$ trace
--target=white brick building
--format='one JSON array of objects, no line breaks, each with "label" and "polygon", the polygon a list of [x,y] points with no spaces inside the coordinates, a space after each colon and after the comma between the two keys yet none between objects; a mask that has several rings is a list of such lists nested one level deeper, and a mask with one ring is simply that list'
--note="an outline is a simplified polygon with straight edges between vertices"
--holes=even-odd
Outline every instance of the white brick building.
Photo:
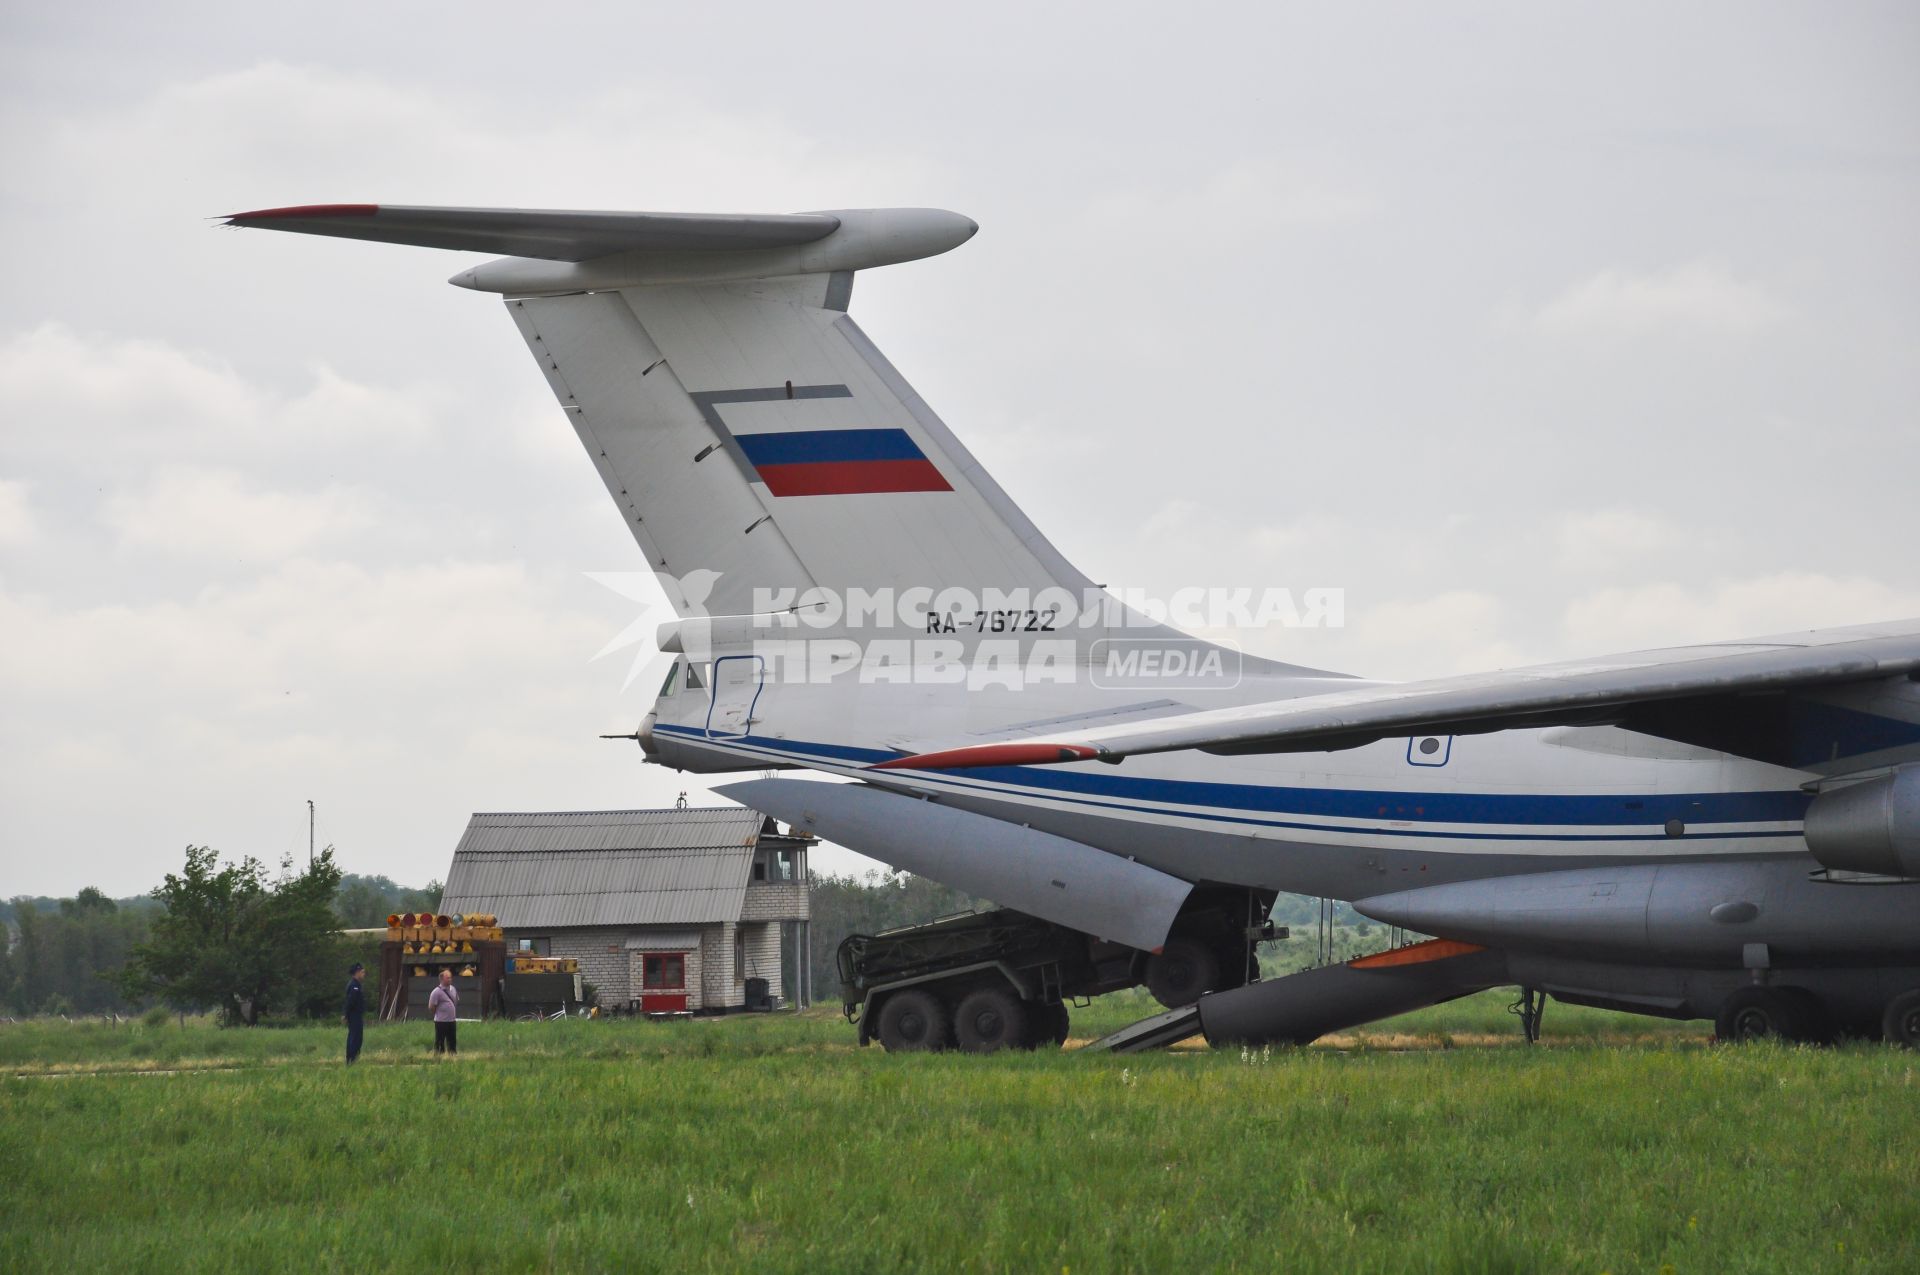
[{"label": "white brick building", "polygon": [[749,992],[761,979],[775,1003],[809,1002],[807,852],[815,839],[781,833],[772,820],[738,806],[634,811],[474,814],[455,852],[440,907],[445,912],[497,914],[510,947],[576,959],[603,1006],[708,1013],[748,1008]]}]

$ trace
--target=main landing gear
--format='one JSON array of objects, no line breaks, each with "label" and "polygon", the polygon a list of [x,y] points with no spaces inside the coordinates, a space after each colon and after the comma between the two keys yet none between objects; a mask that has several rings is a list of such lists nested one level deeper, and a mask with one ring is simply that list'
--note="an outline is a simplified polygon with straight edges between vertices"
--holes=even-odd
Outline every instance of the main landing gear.
[{"label": "main landing gear", "polygon": [[1920,987],[1901,993],[1890,1000],[1883,1014],[1882,1025],[1883,1038],[1889,1043],[1920,1049]]},{"label": "main landing gear", "polygon": [[1824,1007],[1812,993],[1802,988],[1770,985],[1752,985],[1737,989],[1724,1000],[1715,1019],[1716,1040],[1729,1043],[1775,1040],[1790,1043],[1826,1043],[1832,1036]]},{"label": "main landing gear", "polygon": [[1544,1012],[1548,998],[1546,993],[1535,988],[1523,986],[1520,990],[1520,998],[1507,1007],[1509,1012],[1519,1017],[1525,1040],[1530,1045],[1539,1042]]}]

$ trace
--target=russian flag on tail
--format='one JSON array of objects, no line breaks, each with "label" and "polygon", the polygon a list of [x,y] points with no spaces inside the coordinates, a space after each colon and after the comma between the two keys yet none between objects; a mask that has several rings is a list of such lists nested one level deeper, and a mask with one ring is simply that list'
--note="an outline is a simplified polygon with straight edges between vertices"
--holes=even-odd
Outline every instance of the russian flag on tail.
[{"label": "russian flag on tail", "polygon": [[734,436],[747,459],[773,496],[794,496],[913,492],[945,492],[953,489],[904,429],[882,428],[743,434]]}]

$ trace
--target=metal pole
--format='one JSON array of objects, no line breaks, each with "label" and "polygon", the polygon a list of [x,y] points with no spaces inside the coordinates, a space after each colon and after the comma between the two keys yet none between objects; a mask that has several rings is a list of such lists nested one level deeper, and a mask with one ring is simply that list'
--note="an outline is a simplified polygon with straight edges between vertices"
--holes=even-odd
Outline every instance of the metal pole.
[{"label": "metal pole", "polygon": [[314,861],[314,847],[315,839],[314,830],[315,814],[314,803],[313,799],[308,799],[309,811],[309,868],[312,868]]}]

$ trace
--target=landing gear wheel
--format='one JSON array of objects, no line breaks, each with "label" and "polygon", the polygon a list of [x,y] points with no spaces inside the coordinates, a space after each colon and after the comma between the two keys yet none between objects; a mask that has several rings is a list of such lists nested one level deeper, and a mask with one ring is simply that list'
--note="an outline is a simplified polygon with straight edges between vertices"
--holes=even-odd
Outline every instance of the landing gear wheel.
[{"label": "landing gear wheel", "polygon": [[1011,992],[998,988],[984,988],[971,993],[963,999],[955,1013],[955,1041],[961,1050],[971,1053],[988,1053],[1021,1046],[1027,1039],[1028,1017],[1026,1004]]},{"label": "landing gear wheel", "polygon": [[1883,1015],[1882,1026],[1884,1038],[1887,1042],[1910,1048],[1920,1048],[1920,989],[1913,989],[1897,995],[1889,1002]]},{"label": "landing gear wheel", "polygon": [[875,1034],[888,1052],[940,1051],[947,1047],[949,1039],[948,1019],[945,1007],[937,997],[926,991],[910,989],[891,994],[880,1009]]},{"label": "landing gear wheel", "polygon": [[1205,993],[1218,989],[1222,980],[1218,956],[1211,948],[1193,939],[1177,938],[1169,941],[1158,954],[1151,957],[1147,964],[1145,983],[1149,991],[1160,1004],[1169,1009],[1191,1006]]},{"label": "landing gear wheel", "polygon": [[1815,1043],[1825,1039],[1825,1016],[1819,1003],[1811,994],[1799,988],[1764,986],[1749,986],[1738,989],[1724,1000],[1715,1021],[1716,1038],[1722,1042],[1737,1043],[1771,1039],[1792,1043]]}]

